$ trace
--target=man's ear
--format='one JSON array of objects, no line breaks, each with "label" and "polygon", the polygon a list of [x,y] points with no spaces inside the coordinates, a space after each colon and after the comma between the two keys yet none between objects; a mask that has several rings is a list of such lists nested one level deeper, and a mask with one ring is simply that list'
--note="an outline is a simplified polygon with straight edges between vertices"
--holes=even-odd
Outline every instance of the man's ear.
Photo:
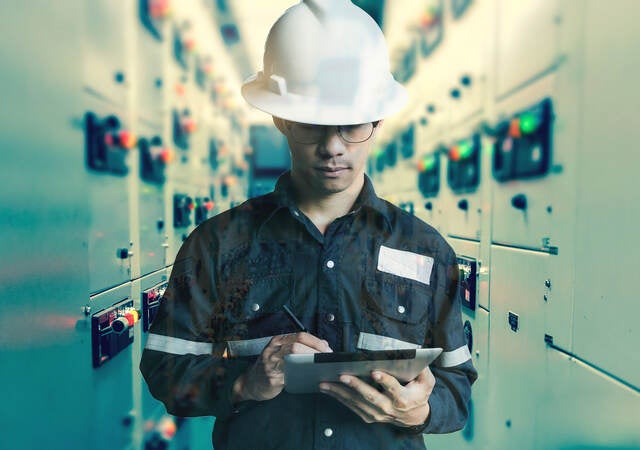
[{"label": "man's ear", "polygon": [[272,116],[273,123],[282,134],[286,135],[288,130],[287,125],[285,120],[275,116]]}]

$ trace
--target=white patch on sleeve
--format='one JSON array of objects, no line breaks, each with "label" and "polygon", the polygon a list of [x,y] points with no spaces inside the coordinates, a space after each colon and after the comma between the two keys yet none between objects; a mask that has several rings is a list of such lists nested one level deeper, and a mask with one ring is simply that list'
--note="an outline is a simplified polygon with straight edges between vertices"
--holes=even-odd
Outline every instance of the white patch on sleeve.
[{"label": "white patch on sleeve", "polygon": [[378,350],[393,350],[416,349],[421,348],[421,345],[402,341],[394,338],[362,332],[360,332],[356,348],[363,350],[377,351]]},{"label": "white patch on sleeve", "polygon": [[442,352],[442,353],[436,362],[437,365],[441,367],[454,367],[464,363],[471,359],[471,355],[466,344],[452,351]]},{"label": "white patch on sleeve", "polygon": [[227,341],[227,349],[229,357],[240,357],[260,355],[265,347],[268,345],[273,336],[267,336],[269,337],[264,337],[247,340],[231,341]]},{"label": "white patch on sleeve", "polygon": [[193,355],[212,354],[212,343],[191,341],[174,337],[155,334],[150,333],[147,338],[145,348],[151,350],[178,355],[195,354]]},{"label": "white patch on sleeve", "polygon": [[377,270],[410,279],[429,285],[432,268],[434,263],[434,259],[428,256],[406,251],[389,248],[390,247],[380,246],[378,257],[378,261]]}]

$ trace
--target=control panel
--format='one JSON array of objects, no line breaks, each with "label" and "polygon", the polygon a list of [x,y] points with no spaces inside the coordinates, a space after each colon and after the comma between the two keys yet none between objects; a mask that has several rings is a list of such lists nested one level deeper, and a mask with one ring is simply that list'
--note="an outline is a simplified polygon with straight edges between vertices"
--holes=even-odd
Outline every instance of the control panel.
[{"label": "control panel", "polygon": [[214,206],[214,202],[207,197],[196,197],[195,202],[195,209],[194,207],[195,215],[195,226],[197,226],[209,218],[209,213],[213,210]]},{"label": "control panel", "polygon": [[136,139],[132,132],[124,128],[118,118],[114,114],[100,119],[94,112],[86,112],[84,119],[85,143],[85,154],[87,166],[94,171],[102,172],[106,172],[118,175],[125,175],[129,172],[126,163],[126,157],[131,149],[136,146]]},{"label": "control panel", "polygon": [[128,346],[133,343],[134,337],[133,326],[139,319],[139,313],[133,306],[133,300],[127,298],[115,304],[92,315],[92,360],[94,369],[99,367],[111,359]]},{"label": "control panel", "polygon": [[440,187],[440,157],[436,152],[435,154],[427,155],[422,158],[418,161],[417,168],[419,173],[418,176],[418,188],[424,198],[434,197],[438,195]]},{"label": "control panel", "polygon": [[464,256],[458,256],[457,261],[459,269],[459,295],[462,305],[468,309],[475,310],[476,306],[477,284],[477,268],[478,264],[476,259]]},{"label": "control panel", "polygon": [[165,281],[142,292],[141,297],[143,325],[143,331],[146,332],[148,331],[152,322],[155,317],[158,308],[160,304],[160,300],[169,284]]},{"label": "control panel", "polygon": [[142,179],[150,183],[161,184],[165,182],[165,166],[174,159],[174,152],[163,144],[161,136],[154,136],[150,139],[144,138],[139,139],[138,144],[140,152],[140,175]]},{"label": "control panel", "polygon": [[413,157],[414,153],[415,144],[415,126],[413,123],[401,134],[400,145],[400,152],[403,158],[407,159]]},{"label": "control panel", "polygon": [[185,228],[191,225],[191,211],[195,209],[195,205],[192,198],[184,194],[175,194],[173,201],[173,208],[174,228]]},{"label": "control panel", "polygon": [[479,185],[480,181],[480,162],[481,146],[480,135],[477,133],[470,138],[459,141],[448,149],[448,163],[447,180],[450,187],[455,193],[466,193],[475,191]]},{"label": "control panel", "polygon": [[551,99],[546,99],[533,107],[514,115],[510,120],[502,122],[497,128],[497,138],[495,144],[493,158],[493,173],[496,180],[500,182],[544,176],[548,173],[550,168],[552,145],[551,141],[553,116]]}]

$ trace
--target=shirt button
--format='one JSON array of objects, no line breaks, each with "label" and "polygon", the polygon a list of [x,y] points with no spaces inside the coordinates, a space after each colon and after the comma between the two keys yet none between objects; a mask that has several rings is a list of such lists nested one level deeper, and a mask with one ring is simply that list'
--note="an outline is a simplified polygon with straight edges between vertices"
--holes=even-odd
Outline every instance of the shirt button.
[{"label": "shirt button", "polygon": [[333,430],[330,428],[325,428],[323,432],[325,437],[331,437],[333,434]]},{"label": "shirt button", "polygon": [[252,304],[251,307],[252,311],[256,312],[260,309],[260,305],[256,303]]},{"label": "shirt button", "polygon": [[398,306],[397,310],[400,314],[404,314],[406,309],[405,308],[405,307],[401,305],[399,306]]},{"label": "shirt button", "polygon": [[336,319],[335,318],[334,314],[330,313],[329,312],[326,316],[326,320],[330,322],[332,322]]},{"label": "shirt button", "polygon": [[326,263],[326,266],[330,269],[334,268],[335,264],[334,261],[330,260],[329,259]]}]

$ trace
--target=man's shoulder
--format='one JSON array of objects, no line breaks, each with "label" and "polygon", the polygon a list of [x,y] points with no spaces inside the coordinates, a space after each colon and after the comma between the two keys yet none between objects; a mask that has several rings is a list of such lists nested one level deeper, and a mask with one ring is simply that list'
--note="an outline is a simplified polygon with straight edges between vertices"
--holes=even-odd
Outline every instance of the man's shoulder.
[{"label": "man's shoulder", "polygon": [[418,247],[428,249],[448,259],[454,252],[450,245],[443,235],[433,226],[415,215],[383,199],[386,210],[386,214],[390,222],[392,230],[392,235],[401,240],[407,240]]},{"label": "man's shoulder", "polygon": [[206,235],[226,236],[231,237],[235,234],[239,233],[245,235],[256,229],[267,216],[273,212],[277,205],[273,197],[273,193],[269,193],[258,197],[251,198],[236,206],[222,212],[210,218],[197,227],[194,231]]}]

